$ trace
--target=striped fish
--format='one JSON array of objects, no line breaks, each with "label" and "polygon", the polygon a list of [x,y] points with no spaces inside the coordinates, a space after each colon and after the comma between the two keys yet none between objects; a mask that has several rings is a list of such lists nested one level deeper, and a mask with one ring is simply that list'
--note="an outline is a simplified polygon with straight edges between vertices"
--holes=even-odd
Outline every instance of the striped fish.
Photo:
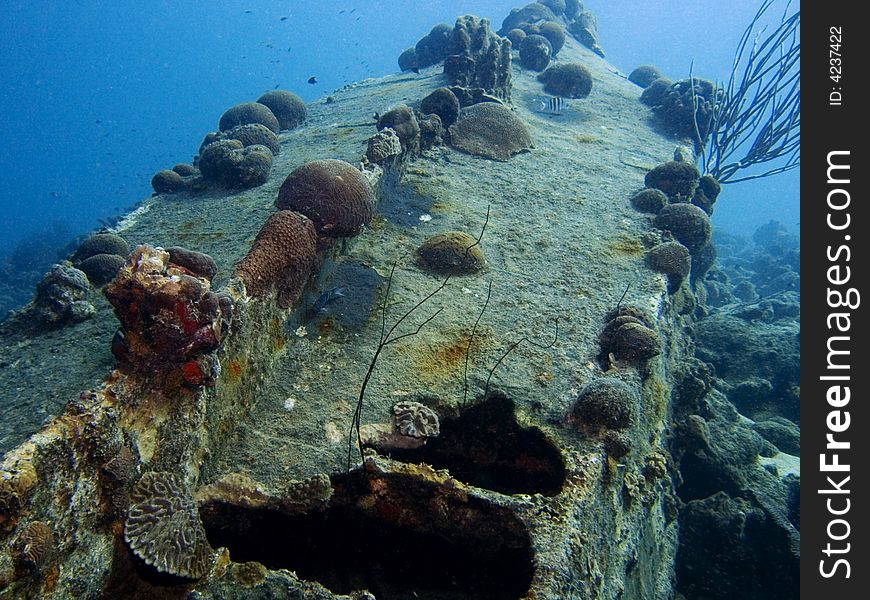
[{"label": "striped fish", "polygon": [[561,97],[548,97],[539,101],[539,111],[550,114],[561,114],[566,111],[569,107],[568,101]]}]

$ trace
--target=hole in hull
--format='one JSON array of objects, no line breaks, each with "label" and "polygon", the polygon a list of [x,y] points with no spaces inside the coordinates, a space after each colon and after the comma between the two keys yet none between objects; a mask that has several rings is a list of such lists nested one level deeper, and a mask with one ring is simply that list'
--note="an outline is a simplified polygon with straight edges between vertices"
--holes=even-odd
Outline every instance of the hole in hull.
[{"label": "hole in hull", "polygon": [[290,569],[303,579],[317,581],[335,593],[344,594],[368,588],[380,600],[512,599],[526,596],[533,574],[531,543],[525,525],[509,510],[451,488],[408,475],[353,473],[333,476],[334,493],[325,511],[290,516],[276,510],[252,509],[223,502],[211,502],[199,508],[209,540],[214,547],[227,547],[234,562],[258,561],[270,569]]}]

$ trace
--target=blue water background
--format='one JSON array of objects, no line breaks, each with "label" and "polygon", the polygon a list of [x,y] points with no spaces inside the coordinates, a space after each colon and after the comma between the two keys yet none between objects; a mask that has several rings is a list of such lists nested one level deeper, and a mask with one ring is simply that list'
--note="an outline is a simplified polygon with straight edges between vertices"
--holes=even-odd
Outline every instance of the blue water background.
[{"label": "blue water background", "polygon": [[[151,194],[150,179],[155,171],[192,159],[204,135],[215,128],[224,109],[277,87],[294,91],[308,102],[353,81],[397,72],[396,57],[439,22],[453,23],[457,16],[468,13],[488,17],[496,30],[510,10],[521,2],[486,0],[412,2],[407,0],[308,1],[298,2],[165,0],[149,2],[41,2],[14,0],[6,2],[0,27],[0,259],[24,239],[43,236],[60,246]],[[609,61],[628,74],[637,64],[653,63],[672,79],[687,77],[692,60],[696,77],[727,79],[736,43],[760,3],[756,0],[685,0],[639,1],[589,0],[584,4],[597,15],[600,40]],[[781,220],[794,232],[799,218],[799,171],[759,181],[726,186],[715,209],[714,225],[745,234],[771,219]],[[316,75],[316,86],[305,82]]]}]

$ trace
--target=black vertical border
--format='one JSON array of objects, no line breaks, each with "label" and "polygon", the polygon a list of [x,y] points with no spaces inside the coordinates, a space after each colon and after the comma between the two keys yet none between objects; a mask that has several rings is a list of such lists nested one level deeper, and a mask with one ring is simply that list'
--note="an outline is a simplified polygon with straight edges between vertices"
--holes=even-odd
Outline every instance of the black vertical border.
[{"label": "black vertical border", "polygon": [[[870,289],[865,286],[868,256],[865,240],[870,236],[866,182],[870,175],[867,150],[870,106],[870,50],[866,20],[857,14],[865,2],[832,1],[804,3],[801,28],[802,60],[801,270],[802,283],[801,360],[801,599],[846,600],[869,597],[870,591],[870,557],[867,552],[870,536],[866,526],[870,485],[870,428],[866,380],[870,379],[870,338],[867,333],[864,303],[870,303]],[[848,411],[850,422],[847,431],[833,434],[837,441],[848,441],[852,446],[844,451],[825,450],[829,415],[834,410]],[[827,366],[829,336],[849,336],[848,342],[839,341],[834,344],[851,352],[838,360],[851,366],[848,370],[830,371]],[[835,161],[850,164],[848,184],[828,183],[828,158],[831,151],[848,151],[850,155],[839,154]],[[829,289],[844,292],[853,287],[862,295],[856,309],[828,306]],[[839,462],[850,466],[848,483],[842,484],[843,473],[821,471],[820,456],[827,451],[829,464],[833,451],[839,453]],[[841,28],[841,81],[831,79],[831,66],[837,66],[831,51],[831,28]],[[838,384],[850,387],[850,402],[838,409],[828,404],[827,394],[830,386]],[[834,188],[848,191],[849,207],[835,212],[828,207],[828,196]],[[829,538],[828,525],[836,518],[847,520],[849,536],[839,541]],[[829,314],[849,312],[849,333],[828,329]],[[824,568],[830,573],[838,557],[849,561],[849,578],[841,562],[832,577],[824,578],[820,571]],[[842,516],[831,515],[825,502],[831,498],[833,510],[842,510],[848,497],[850,510]],[[831,285],[829,275],[843,277],[847,265],[851,274],[848,283]],[[847,211],[851,222],[847,229],[836,231],[829,226],[828,214],[835,224],[843,224]],[[849,494],[819,493],[832,487],[828,475]],[[849,381],[836,382],[819,379],[828,374],[849,375]],[[838,538],[848,530],[843,523],[835,523],[830,530]],[[847,553],[825,555],[828,542],[833,549],[849,549]],[[833,192],[834,204],[843,204],[846,197],[842,192]],[[841,105],[832,105],[831,92],[842,93]],[[838,261],[828,259],[844,244],[850,252],[841,251]],[[839,263],[840,271],[829,273],[830,268]]]}]

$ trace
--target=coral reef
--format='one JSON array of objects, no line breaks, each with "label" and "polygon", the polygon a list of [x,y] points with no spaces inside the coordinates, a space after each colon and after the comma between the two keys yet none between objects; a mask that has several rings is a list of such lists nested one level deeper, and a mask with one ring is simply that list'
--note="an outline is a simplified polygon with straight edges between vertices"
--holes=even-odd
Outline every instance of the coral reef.
[{"label": "coral reef", "polygon": [[217,273],[217,266],[213,258],[206,254],[178,246],[173,246],[165,249],[169,254],[169,262],[174,265],[185,269],[192,275],[205,278],[211,281]]},{"label": "coral reef", "polygon": [[267,127],[259,123],[251,123],[249,124],[236,126],[226,131],[212,132],[206,135],[200,147],[200,155],[208,145],[217,141],[229,139],[239,141],[245,147],[256,145],[267,146],[274,156],[280,152],[280,145],[277,136]]},{"label": "coral reef", "polygon": [[461,110],[459,120],[449,128],[451,146],[470,154],[502,161],[506,161],[515,154],[533,147],[533,143],[526,125],[508,108],[499,104],[488,102],[473,105]]},{"label": "coral reef", "polygon": [[98,254],[89,257],[78,264],[78,268],[86,274],[91,284],[96,287],[100,287],[106,284],[114,278],[120,269],[126,262],[126,258],[115,254]]},{"label": "coral reef", "polygon": [[295,212],[283,210],[271,215],[259,232],[249,252],[235,267],[234,275],[242,279],[249,294],[260,298],[273,290],[277,291],[278,305],[283,308],[291,306],[299,296],[314,266],[316,256],[317,240],[314,223],[305,216]]},{"label": "coral reef", "polygon": [[273,155],[267,146],[255,145],[246,147],[240,142],[236,140],[220,140],[206,146],[202,151],[198,163],[201,172],[204,179],[232,188],[249,188],[261,185],[267,181],[271,168]]},{"label": "coral reef", "polygon": [[662,76],[657,67],[647,64],[636,67],[628,76],[628,80],[643,88],[647,88],[651,84]]},{"label": "coral reef", "polygon": [[378,130],[389,128],[393,130],[399,138],[403,149],[406,150],[415,148],[419,140],[420,129],[416,118],[412,110],[406,105],[400,104],[380,116],[377,125]]},{"label": "coral reef", "polygon": [[511,94],[511,42],[506,38],[502,38],[491,32],[488,20],[468,15],[457,19],[449,40],[448,54],[444,63],[444,71],[451,86],[476,87],[484,89],[487,93],[508,100]]},{"label": "coral reef", "polygon": [[466,233],[453,231],[437,234],[427,239],[416,251],[418,265],[424,270],[431,273],[441,275],[457,275],[474,273],[482,269],[486,262],[482,251],[474,238]]},{"label": "coral reef", "polygon": [[418,402],[412,401],[405,401],[395,404],[392,408],[389,423],[368,424],[360,427],[360,434],[364,446],[371,446],[380,451],[403,450],[420,448],[431,438],[437,437],[440,432],[440,424],[438,416],[432,409]]},{"label": "coral reef", "polygon": [[152,177],[151,184],[155,193],[160,194],[175,193],[186,189],[186,182],[180,174],[173,170],[164,170],[159,171]]},{"label": "coral reef", "polygon": [[197,173],[197,169],[193,165],[186,163],[179,163],[173,166],[172,170],[183,177],[193,176]]},{"label": "coral reef", "polygon": [[401,142],[393,129],[387,127],[380,131],[369,139],[367,143],[366,159],[371,163],[376,164],[380,164],[399,155],[402,151]]},{"label": "coral reef", "polygon": [[307,115],[307,111],[304,103],[300,97],[291,92],[283,90],[272,90],[265,93],[257,99],[257,103],[261,104],[269,108],[278,121],[281,130],[288,130],[296,128],[305,121]]},{"label": "coral reef", "polygon": [[700,175],[694,164],[681,161],[671,161],[655,167],[647,173],[644,180],[646,187],[658,189],[665,193],[669,198],[671,202],[689,202],[693,197],[698,186]]},{"label": "coral reef", "polygon": [[112,351],[120,370],[142,376],[158,386],[165,384],[168,393],[182,385],[193,387],[212,384],[219,364],[208,354],[219,346],[222,338],[224,314],[219,296],[211,291],[208,279],[191,275],[186,270],[171,264],[168,252],[144,244],[136,248],[117,276],[103,291],[113,306],[121,327],[112,343]]},{"label": "coral reef", "polygon": [[449,54],[449,49],[450,39],[453,29],[447,24],[442,23],[434,26],[427,35],[420,39],[417,43],[414,50],[415,61],[414,66],[418,68],[424,68],[438,63],[444,60]]},{"label": "coral reef", "polygon": [[25,311],[37,324],[46,327],[61,326],[82,321],[93,316],[95,312],[93,305],[87,300],[91,288],[86,274],[80,270],[70,266],[57,264],[50,270],[36,286],[36,294],[32,303]]},{"label": "coral reef", "polygon": [[655,226],[663,230],[671,231],[675,239],[688,248],[693,255],[702,249],[711,239],[712,227],[708,215],[701,209],[691,204],[683,203],[666,205],[656,216],[654,222]]},{"label": "coral reef", "polygon": [[126,241],[118,235],[110,233],[99,233],[91,236],[81,243],[70,259],[74,264],[82,261],[91,256],[99,254],[114,254],[125,257],[129,255],[130,250]]},{"label": "coral reef", "polygon": [[516,29],[516,28],[507,32],[505,35],[511,42],[513,47],[519,48],[521,43],[527,34],[521,29]]},{"label": "coral reef", "polygon": [[639,401],[637,394],[628,384],[612,377],[593,378],[580,392],[567,417],[568,421],[596,429],[622,430],[632,426]]},{"label": "coral reef", "polygon": [[346,237],[358,235],[365,225],[370,222],[373,214],[374,194],[370,184],[358,169],[346,162],[332,159],[308,162],[297,168],[289,174],[283,183],[274,204],[280,210],[292,210],[300,213],[312,220],[319,236]]},{"label": "coral reef", "polygon": [[672,278],[681,280],[689,275],[691,267],[691,257],[687,248],[678,242],[666,242],[657,245],[648,251],[646,258],[646,262],[652,269],[665,274]]},{"label": "coral reef", "polygon": [[587,68],[578,63],[561,63],[549,67],[537,77],[544,85],[544,91],[551,95],[569,98],[586,98],[591,91],[593,82],[591,74]]},{"label": "coral reef", "polygon": [[556,21],[557,17],[551,9],[543,3],[534,2],[520,8],[516,8],[512,9],[502,22],[502,26],[499,31],[499,35],[506,35],[509,30],[516,29],[523,29],[529,24],[535,24],[539,22]]},{"label": "coral reef", "polygon": [[673,83],[673,81],[666,77],[659,77],[650,83],[641,94],[640,101],[644,104],[651,107],[656,107],[661,105],[665,96]]},{"label": "coral reef", "polygon": [[542,71],[547,68],[553,55],[553,48],[548,39],[538,34],[532,34],[525,37],[520,45],[519,56],[521,65],[526,68],[537,71]]},{"label": "coral reef", "polygon": [[130,549],[135,555],[161,573],[189,579],[197,579],[208,573],[211,551],[195,502],[180,477],[167,472],[150,472],[143,475],[130,494],[131,503],[124,528],[124,538]]},{"label": "coral reef", "polygon": [[270,129],[274,134],[280,132],[280,125],[278,120],[271,110],[266,106],[258,102],[246,102],[234,106],[226,110],[221,117],[219,123],[219,127],[220,131],[226,131],[238,126],[254,123],[258,123],[263,125]]},{"label": "coral reef", "polygon": [[424,98],[421,102],[420,111],[424,114],[434,114],[438,115],[444,127],[449,127],[458,119],[460,108],[460,104],[455,94],[448,88],[441,87],[435,90]]},{"label": "coral reef", "polygon": [[653,107],[657,115],[669,130],[676,134],[694,139],[699,136],[699,142],[705,142],[709,133],[710,122],[713,116],[717,104],[721,102],[722,90],[717,88],[716,84],[710,81],[698,78],[678,80],[671,85],[661,97],[659,103]]},{"label": "coral reef", "polygon": [[652,188],[646,188],[637,192],[631,197],[630,202],[634,208],[642,212],[657,214],[662,208],[668,204],[668,197],[660,190]]}]

